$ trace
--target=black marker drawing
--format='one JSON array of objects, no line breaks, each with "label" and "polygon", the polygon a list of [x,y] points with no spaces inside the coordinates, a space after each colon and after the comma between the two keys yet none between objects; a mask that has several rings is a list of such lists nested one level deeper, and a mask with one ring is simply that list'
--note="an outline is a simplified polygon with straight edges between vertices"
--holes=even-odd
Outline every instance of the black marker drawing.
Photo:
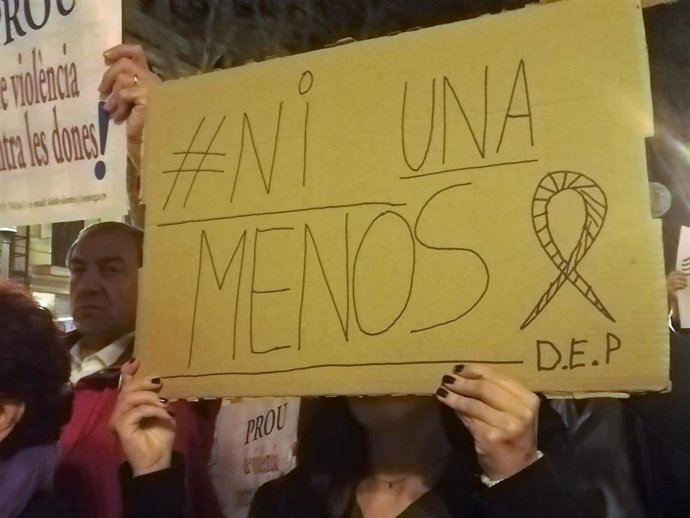
[{"label": "black marker drawing", "polygon": [[485,158],[487,130],[488,108],[488,65],[484,70],[484,100],[483,119],[482,142],[480,147],[477,137],[466,112],[451,83],[447,76],[443,76],[443,136],[442,163],[446,164],[446,152],[448,140],[447,136],[448,130],[447,125],[448,113],[447,92],[450,91],[460,111],[473,140],[478,152],[482,159]]},{"label": "black marker drawing", "polygon": [[345,342],[349,342],[350,302],[350,274],[349,259],[350,255],[349,248],[349,212],[346,212],[344,230],[345,240],[345,295],[346,299],[345,310],[345,318],[343,319],[341,312],[337,304],[334,292],[328,279],[315,237],[308,223],[304,223],[304,247],[302,277],[302,287],[300,300],[298,326],[298,344],[297,349],[300,350],[302,341],[302,326],[306,286],[308,258],[308,237],[311,242],[315,258],[327,289],[341,328]]},{"label": "black marker drawing", "polygon": [[[500,136],[496,151],[496,154],[500,152],[504,137],[508,120],[512,119],[527,118],[529,123],[530,141],[531,146],[534,147],[534,137],[532,117],[532,111],[530,103],[529,89],[524,59],[520,60],[513,85]],[[516,90],[520,76],[522,76],[526,105],[526,111],[523,113],[513,113],[512,110]]]},{"label": "black marker drawing", "polygon": [[[495,155],[500,155],[507,135],[512,135],[513,146],[517,144],[516,138],[528,136],[530,149],[535,147],[534,114],[532,109],[525,61],[521,59],[518,63],[505,109],[499,135],[492,127],[490,113],[496,110],[496,99],[490,99],[492,90],[489,84],[489,67],[484,65],[482,77],[483,99],[478,96],[468,97],[463,89],[467,87],[467,78],[463,77],[460,83],[456,78],[454,87],[452,79],[445,75],[439,78],[439,88],[435,77],[431,79],[431,96],[423,105],[428,107],[428,132],[425,116],[413,117],[409,115],[410,108],[420,104],[417,96],[408,95],[409,81],[404,82],[400,115],[401,153],[409,174],[400,175],[401,179],[420,178],[453,172],[486,169],[497,167],[538,162],[535,158],[525,158],[518,160],[496,160],[486,151],[491,132],[497,140]],[[410,157],[410,142],[413,138],[422,155],[416,163]],[[472,165],[464,163],[451,167],[445,167],[447,162],[456,162],[458,158],[465,162],[474,157],[482,161]],[[441,131],[440,156],[436,156],[434,141]],[[508,122],[514,122],[526,119],[516,130],[509,131]],[[469,147],[463,152],[457,151],[470,142],[476,153]],[[454,156],[449,159],[448,153],[455,148]],[[437,169],[439,161],[444,167]],[[434,168],[431,172],[422,169]]]},{"label": "black marker drawing", "polygon": [[311,71],[307,70],[308,71],[303,72],[300,78],[298,85],[298,90],[300,95],[304,95],[311,89],[313,85],[314,79],[313,75]]},{"label": "black marker drawing", "polygon": [[450,324],[459,320],[463,317],[468,314],[481,302],[488,290],[490,278],[490,274],[488,266],[483,257],[473,249],[469,248],[434,245],[428,242],[420,235],[419,224],[427,207],[439,196],[452,190],[471,186],[472,182],[468,182],[460,184],[452,185],[444,188],[432,195],[425,203],[420,210],[414,225],[414,235],[418,242],[424,247],[430,250],[443,251],[448,251],[472,254],[483,266],[485,277],[484,285],[481,293],[469,307],[463,309],[453,318],[427,325],[423,327],[411,330],[410,333],[416,333],[425,331]]},{"label": "black marker drawing", "polygon": [[313,364],[267,370],[233,370],[213,372],[203,372],[165,375],[161,376],[164,379],[179,379],[196,378],[218,376],[252,376],[272,374],[283,374],[295,372],[333,368],[389,367],[396,366],[441,365],[474,364],[509,365],[523,365],[526,361],[518,359],[497,360],[474,358],[470,359],[458,358],[449,358],[438,360],[400,361],[364,362],[360,363],[339,363]]},{"label": "black marker drawing", "polygon": [[[210,150],[227,117],[223,116],[216,130],[204,151],[192,151],[192,148],[200,131],[207,118],[203,116],[193,135],[188,147],[185,151],[178,151],[171,153],[174,155],[183,155],[180,165],[177,169],[161,171],[164,175],[174,173],[175,177],[172,184],[162,209],[166,210],[176,186],[181,173],[191,172],[194,173],[182,206],[186,208],[191,192],[198,176],[202,172],[223,173],[225,170],[217,169],[203,168],[204,162],[208,156],[225,156],[225,153],[211,152]],[[190,156],[197,156],[198,154],[200,158],[196,168],[185,168],[185,164]]]},{"label": "black marker drawing", "polygon": [[221,277],[219,277],[215,262],[214,256],[205,230],[202,230],[200,238],[198,266],[191,330],[187,368],[191,367],[194,354],[195,338],[195,333],[197,322],[200,286],[201,286],[200,280],[203,266],[204,252],[208,254],[216,286],[218,290],[222,290],[231,267],[237,257],[239,261],[239,273],[237,279],[237,287],[234,312],[233,317],[233,326],[232,359],[236,359],[237,325],[238,309],[246,242],[247,230],[244,231],[239,239],[231,257]]},{"label": "black marker drawing", "polygon": [[[264,295],[291,291],[289,287],[285,287],[270,289],[256,289],[257,251],[259,237],[262,233],[285,231],[294,231],[294,227],[274,227],[272,228],[256,228],[254,232],[252,262],[251,287],[250,292],[249,315],[249,347],[252,354],[266,354],[278,350],[291,348],[291,345],[276,345],[263,350],[255,349],[254,320],[254,303],[256,295]],[[235,311],[238,310],[236,305]]]},{"label": "black marker drawing", "polygon": [[[550,302],[566,281],[570,282],[601,314],[615,323],[615,320],[595,293],[592,287],[576,269],[592,246],[603,226],[607,212],[607,200],[604,192],[595,182],[583,174],[567,171],[550,172],[541,180],[535,192],[532,203],[532,222],[538,239],[543,249],[559,271],[558,276],[551,283],[520,327],[522,331],[534,321]],[[554,241],[549,226],[548,204],[553,196],[571,189],[581,197],[585,205],[585,220],[577,243],[566,259]]]},{"label": "black marker drawing", "polygon": [[276,162],[280,132],[283,107],[283,102],[280,101],[278,108],[274,140],[270,165],[267,178],[265,172],[265,167],[262,163],[255,139],[250,117],[246,112],[243,114],[240,147],[240,151],[230,198],[230,203],[233,202],[241,169],[242,159],[244,155],[245,145],[245,136],[248,134],[253,152],[266,193],[270,194]]},{"label": "black marker drawing", "polygon": [[426,161],[428,157],[434,131],[434,124],[436,108],[436,81],[434,77],[432,81],[431,90],[431,98],[430,119],[428,136],[424,153],[418,165],[413,165],[409,160],[405,137],[406,131],[406,127],[405,123],[406,119],[405,114],[407,102],[407,96],[408,84],[406,81],[404,85],[402,104],[401,117],[401,134],[402,152],[405,162],[410,170],[415,171],[419,171]]},{"label": "black marker drawing", "polygon": [[357,301],[358,299],[356,289],[357,284],[353,281],[352,295],[354,310],[355,320],[360,331],[366,335],[371,336],[375,336],[380,335],[388,331],[401,317],[408,307],[412,295],[414,275],[415,276],[416,258],[414,234],[410,225],[401,215],[394,211],[385,211],[374,218],[366,229],[361,239],[355,255],[353,266],[353,279],[357,277],[357,270],[360,253],[369,234],[376,224],[386,217],[392,217],[400,221],[407,232],[411,245],[411,254],[409,283],[406,292],[406,297],[398,313],[392,317],[389,322],[379,329],[372,330],[365,328],[357,308]]},{"label": "black marker drawing", "polygon": [[[308,148],[307,144],[308,138],[309,114],[310,104],[307,100],[305,104],[305,111],[303,135],[303,156],[302,179],[302,187],[306,186],[307,164],[307,154]],[[312,72],[308,70],[302,73],[298,86],[299,95],[304,95],[310,91],[313,85],[314,79]]]},{"label": "black marker drawing", "polygon": [[467,166],[445,169],[421,174],[413,175],[399,176],[403,180],[421,178],[443,174],[456,172],[478,170],[495,168],[499,167],[519,165],[539,162],[538,159],[528,159],[524,160],[494,163]]}]

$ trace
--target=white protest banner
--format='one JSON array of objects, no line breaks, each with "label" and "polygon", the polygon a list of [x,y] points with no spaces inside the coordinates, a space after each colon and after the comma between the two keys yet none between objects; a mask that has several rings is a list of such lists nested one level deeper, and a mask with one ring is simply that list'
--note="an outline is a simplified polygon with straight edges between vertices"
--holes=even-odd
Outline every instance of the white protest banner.
[{"label": "white protest banner", "polygon": [[243,518],[247,515],[252,498],[257,489],[264,483],[288,472],[295,466],[295,452],[297,437],[297,424],[300,406],[300,398],[260,398],[235,401],[224,401],[217,418],[213,452],[210,469],[211,478],[225,518]]},{"label": "white protest banner", "polygon": [[17,0],[0,2],[0,225],[23,225],[114,216],[127,212],[126,175],[126,153],[124,128],[114,126],[100,107],[98,86],[106,67],[102,52],[121,42],[121,2],[116,0]]}]

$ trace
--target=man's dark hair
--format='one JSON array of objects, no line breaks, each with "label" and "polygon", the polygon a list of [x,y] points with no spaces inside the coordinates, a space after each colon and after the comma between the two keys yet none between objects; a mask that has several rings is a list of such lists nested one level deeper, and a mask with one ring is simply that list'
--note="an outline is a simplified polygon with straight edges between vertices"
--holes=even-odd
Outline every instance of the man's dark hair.
[{"label": "man's dark hair", "polygon": [[49,311],[39,306],[24,287],[8,279],[0,279],[0,367],[0,396],[19,400],[25,403],[24,415],[11,433],[0,444],[0,460],[21,448],[56,441],[59,436],[60,428],[69,417],[69,398],[67,394],[70,366],[67,350],[62,341],[62,334],[56,327]]},{"label": "man's dark hair", "polygon": [[107,221],[93,224],[88,226],[81,230],[77,238],[72,244],[69,249],[66,258],[67,267],[78,243],[94,236],[110,234],[123,234],[131,236],[136,244],[139,263],[141,267],[143,263],[143,244],[144,234],[142,230],[126,223]]}]

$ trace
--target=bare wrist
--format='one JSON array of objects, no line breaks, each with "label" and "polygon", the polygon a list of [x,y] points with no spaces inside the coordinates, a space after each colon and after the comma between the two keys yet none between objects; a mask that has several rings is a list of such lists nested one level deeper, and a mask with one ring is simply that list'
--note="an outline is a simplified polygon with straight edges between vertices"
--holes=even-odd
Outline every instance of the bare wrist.
[{"label": "bare wrist", "polygon": [[132,469],[132,473],[133,477],[140,476],[163,470],[170,468],[172,464],[171,459],[171,455],[167,455],[166,457],[155,463],[150,465],[144,465],[138,466],[132,463],[130,463]]},{"label": "bare wrist", "polygon": [[518,470],[504,476],[490,476],[485,473],[481,473],[480,478],[481,482],[487,487],[490,488],[509,478],[519,472],[523,470],[544,456],[544,455],[540,450],[536,450],[534,455],[532,459]]}]

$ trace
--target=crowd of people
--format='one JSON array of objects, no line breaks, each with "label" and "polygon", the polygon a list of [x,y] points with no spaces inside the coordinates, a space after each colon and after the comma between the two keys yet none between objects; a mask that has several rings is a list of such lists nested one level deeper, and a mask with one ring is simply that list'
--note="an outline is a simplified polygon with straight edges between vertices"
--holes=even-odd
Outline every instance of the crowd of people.
[{"label": "crowd of people", "polygon": [[[0,518],[53,517],[106,518],[222,517],[207,469],[219,401],[170,402],[160,396],[161,378],[135,376],[140,366],[134,355],[138,272],[143,260],[143,231],[124,223],[103,222],[85,228],[69,250],[70,298],[76,330],[64,336],[57,330],[49,313],[37,304],[23,287],[0,279],[0,466]],[[561,415],[549,403],[513,379],[480,364],[458,365],[439,379],[435,396],[306,398],[301,405],[296,469],[259,488],[250,510],[250,518],[404,518],[611,517],[604,492],[591,479]],[[636,445],[636,487],[641,488],[649,516],[690,516],[690,498],[681,486],[690,479],[690,391],[688,355],[690,348],[681,334],[674,334],[672,346],[674,393],[666,395],[634,397],[620,405],[637,417],[629,433]],[[126,122],[130,158],[138,167],[148,91],[159,79],[150,71],[141,47],[121,45],[104,53],[109,66],[99,89],[108,98],[105,108],[116,122]],[[685,274],[674,272],[669,276],[669,299],[687,283]]]}]

